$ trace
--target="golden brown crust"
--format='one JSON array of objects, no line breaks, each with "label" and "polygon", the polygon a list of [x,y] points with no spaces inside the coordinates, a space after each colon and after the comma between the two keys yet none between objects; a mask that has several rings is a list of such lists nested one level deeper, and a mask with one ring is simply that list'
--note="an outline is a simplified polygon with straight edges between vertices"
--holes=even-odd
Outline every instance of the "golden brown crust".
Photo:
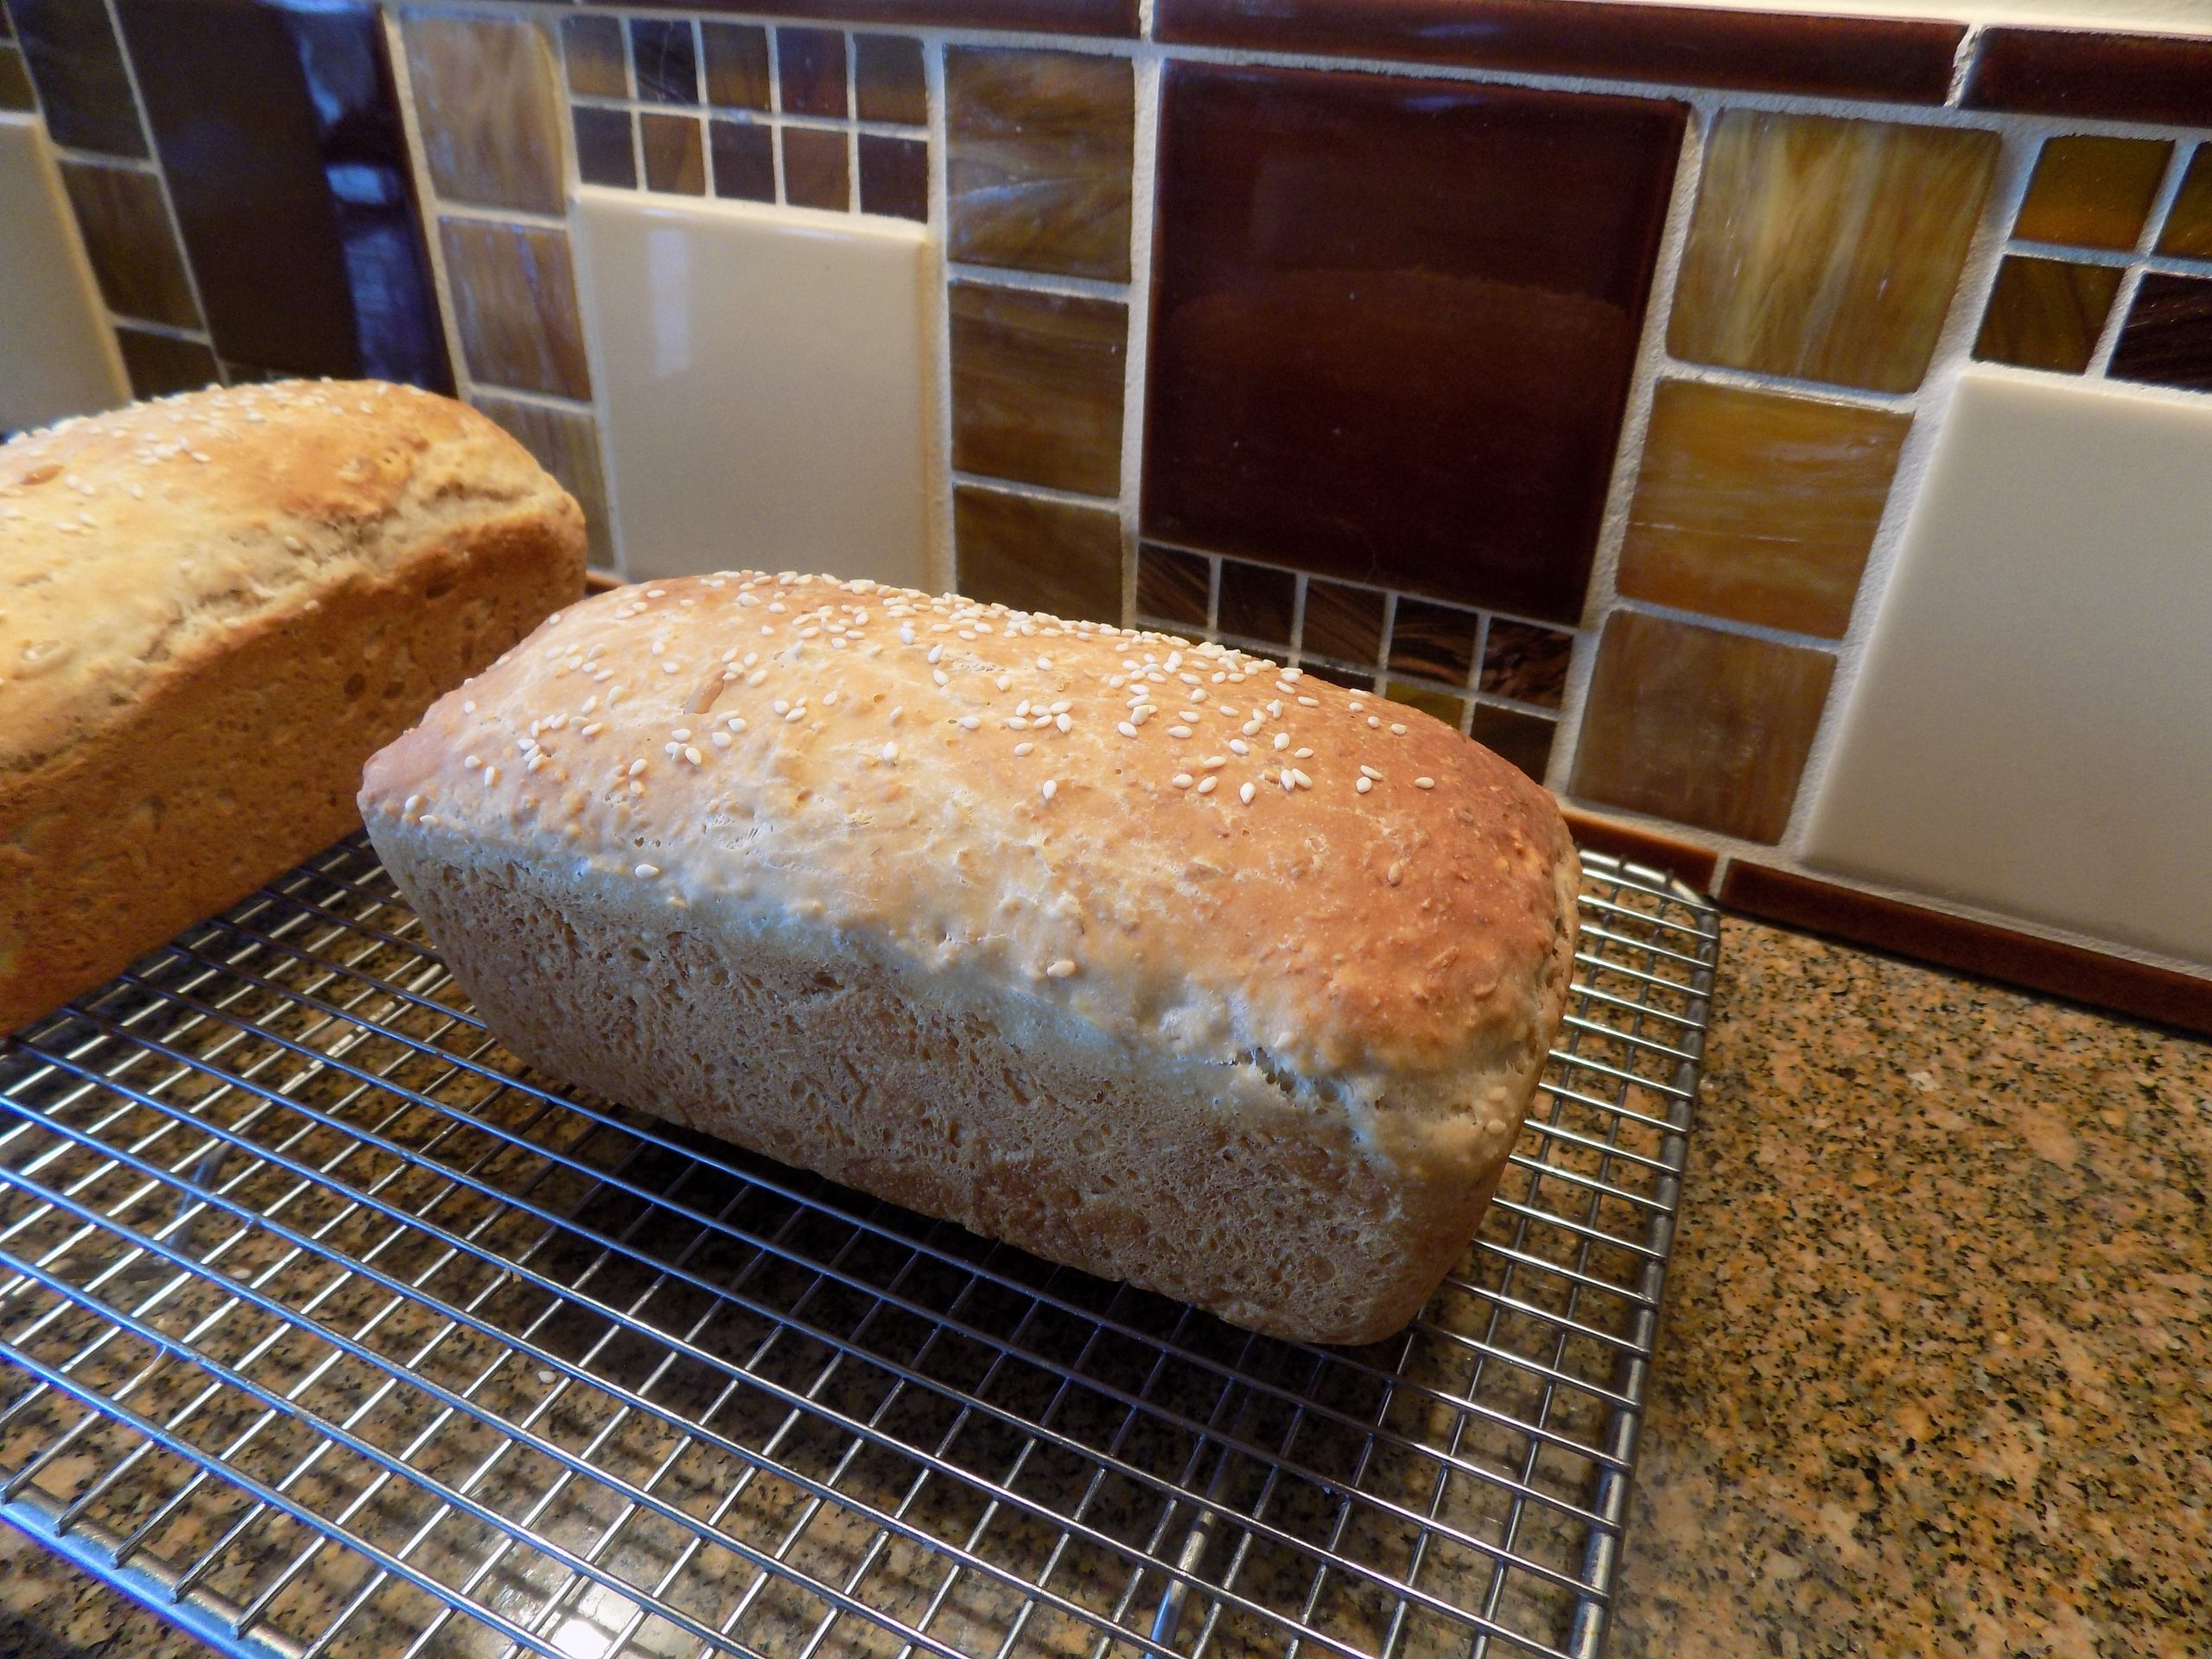
[{"label": "golden brown crust", "polygon": [[[51,1008],[344,833],[353,823],[360,763],[431,702],[581,591],[583,539],[579,510],[504,433],[460,405],[408,389],[323,384],[192,396],[77,423],[0,448],[0,1031]],[[147,438],[176,432],[193,449],[142,461]],[[25,647],[51,642],[21,674]]]}]

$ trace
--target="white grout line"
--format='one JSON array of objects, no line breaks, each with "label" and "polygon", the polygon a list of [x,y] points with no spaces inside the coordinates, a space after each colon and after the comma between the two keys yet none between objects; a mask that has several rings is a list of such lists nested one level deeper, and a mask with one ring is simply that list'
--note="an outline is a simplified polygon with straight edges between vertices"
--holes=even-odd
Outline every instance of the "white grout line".
[{"label": "white grout line", "polygon": [[1153,288],[1154,238],[1157,192],[1156,155],[1162,66],[1155,58],[1134,65],[1129,278],[1121,294],[1099,296],[1126,299],[1125,374],[1122,408],[1120,510],[1122,546],[1121,622],[1128,624],[1135,612],[1138,546],[1141,531],[1141,513]]},{"label": "white grout line", "polygon": [[[1122,283],[1053,273],[1045,273],[963,262],[947,261],[948,279],[1030,290],[1070,297],[1134,302],[1139,288],[1149,288],[1148,283]],[[1148,226],[1144,238],[1147,258],[1150,240]]]},{"label": "white grout line", "polygon": [[213,340],[204,329],[178,326],[134,316],[103,305],[102,309],[111,328],[128,328],[135,332],[202,346],[213,353]]},{"label": "white grout line", "polygon": [[399,20],[395,11],[387,9],[382,16],[388,57],[394,79],[394,99],[399,113],[413,184],[418,227],[425,251],[456,394],[465,401],[473,385],[459,328],[458,312],[438,225],[439,205],[427,162],[428,149],[423,140]]},{"label": "white grout line", "polygon": [[929,283],[924,313],[932,375],[931,405],[928,422],[931,537],[926,555],[929,588],[940,593],[957,590],[952,477],[951,391],[949,306],[952,265],[950,261],[948,161],[942,49],[932,41],[923,47],[928,137]]},{"label": "white grout line", "polygon": [[[2194,148],[2186,143],[2177,143],[2146,216],[2132,257],[2138,262],[2123,275],[2084,374],[2089,378],[2101,381],[2107,376],[2111,361],[2137,297],[2147,265],[2154,257],[2157,241],[2183,181]],[[2158,268],[2177,268],[2191,274],[2212,270],[2205,262],[2157,259]]]},{"label": "white grout line", "polygon": [[948,468],[948,477],[954,486],[982,489],[1001,493],[1023,497],[1036,501],[1071,506],[1095,512],[1114,512],[1117,505],[1117,497],[1093,495],[1090,493]]}]

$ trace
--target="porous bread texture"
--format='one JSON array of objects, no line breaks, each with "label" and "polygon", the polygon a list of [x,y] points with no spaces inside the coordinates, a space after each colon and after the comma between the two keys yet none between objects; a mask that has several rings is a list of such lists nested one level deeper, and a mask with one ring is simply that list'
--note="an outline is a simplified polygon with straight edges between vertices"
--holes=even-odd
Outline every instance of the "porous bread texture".
[{"label": "porous bread texture", "polygon": [[1465,1247],[1498,1177],[1560,1018],[1572,963],[1578,867],[1551,798],[1506,763],[1424,715],[1222,648],[829,579],[734,573],[615,591],[568,611],[371,762],[361,801],[372,840],[495,1031],[526,1058],[590,1088],[1072,1264],[1184,1297],[1255,1328],[1318,1341],[1366,1341],[1404,1323]]},{"label": "porous bread texture", "polygon": [[280,383],[195,393],[65,423],[0,446],[0,1030],[10,1029],[106,979],[191,923],[226,906],[353,826],[360,764],[445,691],[582,591],[582,511],[512,437],[471,409],[429,393],[378,383]]}]

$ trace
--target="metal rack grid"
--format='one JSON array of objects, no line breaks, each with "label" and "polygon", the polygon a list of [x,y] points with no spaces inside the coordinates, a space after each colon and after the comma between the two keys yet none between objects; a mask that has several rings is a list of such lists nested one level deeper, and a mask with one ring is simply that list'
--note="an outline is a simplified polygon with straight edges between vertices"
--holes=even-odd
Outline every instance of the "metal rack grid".
[{"label": "metal rack grid", "polygon": [[1586,854],[1583,948],[1567,1025],[1481,1240],[1412,1329],[1365,1350],[1325,1350],[1255,1337],[1186,1308],[1043,1262],[640,1116],[545,1089],[478,1024],[364,841],[339,846],[0,1050],[0,1515],[225,1651],[243,1655],[829,1656],[1280,1656],[1595,1655],[1603,1643],[1719,945],[1714,912],[1659,874]]}]

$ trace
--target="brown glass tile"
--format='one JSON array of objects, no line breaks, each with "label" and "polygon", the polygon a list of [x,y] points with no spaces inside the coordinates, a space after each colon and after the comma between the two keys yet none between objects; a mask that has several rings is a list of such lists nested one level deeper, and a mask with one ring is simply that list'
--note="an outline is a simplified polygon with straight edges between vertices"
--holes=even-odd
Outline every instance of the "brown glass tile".
[{"label": "brown glass tile", "polygon": [[1765,13],[1692,7],[1578,3],[1573,0],[1159,0],[1154,32],[1164,41],[1320,54],[1469,64],[1520,71],[1638,81],[1788,92],[1933,105],[1945,102],[1963,26],[1955,22]]},{"label": "brown glass tile", "polygon": [[1962,101],[1968,107],[2193,127],[2212,126],[2212,40],[2177,35],[2136,35],[2088,30],[1990,27],[1982,31]]},{"label": "brown glass tile", "polygon": [[195,329],[200,321],[157,179],[151,172],[107,164],[64,160],[60,171],[102,296],[109,308],[120,315]]},{"label": "brown glass tile", "polygon": [[928,219],[928,149],[925,141],[861,133],[856,137],[862,212],[923,222]]},{"label": "brown glass tile", "polygon": [[1295,573],[1231,560],[1223,560],[1220,567],[1216,626],[1220,632],[1286,647],[1289,645],[1295,606]]},{"label": "brown glass tile", "polygon": [[1307,584],[1300,648],[1303,652],[1335,658],[1354,664],[1373,665],[1380,653],[1386,595],[1372,588],[1350,587],[1311,578]]},{"label": "brown glass tile", "polygon": [[948,287],[952,394],[953,466],[959,470],[1103,496],[1119,493],[1128,310],[1122,303],[957,282]]},{"label": "brown glass tile", "polygon": [[708,100],[715,105],[766,111],[772,108],[770,67],[766,31],[760,26],[704,21],[701,22]]},{"label": "brown glass tile", "polygon": [[605,568],[613,564],[598,429],[594,416],[584,410],[558,409],[480,393],[472,399],[476,407],[516,437],[579,503],[585,514],[591,564]]},{"label": "brown glass tile", "polygon": [[1456,729],[1460,729],[1467,720],[1468,699],[1450,696],[1427,688],[1392,680],[1386,684],[1385,694],[1389,701],[1419,710]]},{"label": "brown glass tile", "polygon": [[1973,351],[1976,359],[2069,373],[2081,373],[2088,367],[2123,274],[2119,268],[2020,256],[2007,256],[2001,263]]},{"label": "brown glass tile", "polygon": [[1164,99],[1144,486],[1145,529],[1174,542],[1524,615],[1579,620],[1682,130],[1683,110],[1671,104],[1477,85],[1184,63],[1168,66]]},{"label": "brown glass tile", "polygon": [[783,28],[777,30],[776,48],[781,109],[786,112],[836,118],[847,115],[847,57],[844,34],[833,29]]},{"label": "brown glass tile", "polygon": [[1754,391],[1668,379],[1658,384],[1617,578],[1621,593],[1681,609],[1832,639],[1845,633],[1910,416]]},{"label": "brown glass tile", "polygon": [[1611,855],[1630,862],[1671,874],[1700,893],[1711,893],[1719,862],[1718,855],[1708,849],[1659,834],[1642,827],[1563,806],[1562,813],[1577,847],[1585,850]]},{"label": "brown glass tile", "polygon": [[457,326],[472,378],[489,385],[542,392],[587,402],[592,395],[568,239],[560,231],[445,218],[438,222]]},{"label": "brown glass tile", "polygon": [[639,115],[641,144],[647,189],[671,194],[703,194],[705,191],[705,162],[700,119],[693,117],[642,111]]},{"label": "brown glass tile", "polygon": [[1553,709],[1560,708],[1571,664],[1573,639],[1572,634],[1537,626],[1492,617],[1485,632],[1479,688],[1488,694]]},{"label": "brown glass tile", "polygon": [[2212,143],[2200,144],[2192,156],[2177,195],[2170,209],[2158,244],[2159,253],[2212,260]]},{"label": "brown glass tile", "polygon": [[2142,277],[2107,369],[2111,378],[2212,391],[2212,279],[2146,271]]},{"label": "brown glass tile", "polygon": [[696,41],[690,20],[669,21],[632,17],[628,20],[629,41],[639,99],[651,102],[696,104],[700,101]]},{"label": "brown glass tile", "polygon": [[1719,894],[1724,904],[1753,916],[2030,989],[2199,1033],[2212,1034],[2212,981],[1992,925],[1738,859],[1732,861]]},{"label": "brown glass tile", "polygon": [[716,119],[709,123],[715,194],[720,197],[770,202],[777,199],[771,131],[766,126]]},{"label": "brown glass tile", "polygon": [[791,205],[842,211],[849,207],[849,180],[846,139],[844,133],[784,127],[781,130],[785,200]]},{"label": "brown glass tile", "polygon": [[2073,135],[2052,137],[2044,143],[2012,233],[2015,238],[2116,250],[2135,248],[2174,148],[2171,141]]},{"label": "brown glass tile", "polygon": [[143,399],[195,390],[216,381],[219,374],[215,357],[204,344],[121,326],[114,330],[134,397]]},{"label": "brown glass tile", "polygon": [[1122,281],[1128,279],[1135,91],[1133,66],[1123,58],[1018,49],[954,48],[944,54],[950,257],[957,261]]},{"label": "brown glass tile", "polygon": [[1476,741],[1489,748],[1541,784],[1545,779],[1557,730],[1556,721],[1521,711],[1478,703],[1474,707],[1468,734]]},{"label": "brown glass tile", "polygon": [[1882,391],[1905,391],[1920,385],[1946,314],[1999,152],[1995,133],[1738,110],[1722,112],[1713,126],[1669,326],[1669,348],[1681,359]]},{"label": "brown glass tile", "polygon": [[1138,0],[779,0],[771,10],[779,17],[910,29],[932,27],[1088,36],[1135,36],[1138,29]]},{"label": "brown glass tile", "polygon": [[911,37],[862,34],[855,37],[855,88],[858,115],[863,119],[919,126],[927,124],[926,88],[921,44]]},{"label": "brown glass tile", "polygon": [[571,16],[562,19],[563,44],[569,91],[576,95],[624,98],[630,94],[626,56],[620,19],[601,16]]},{"label": "brown glass tile", "polygon": [[583,183],[628,188],[636,188],[638,179],[631,113],[628,110],[577,105],[571,108],[579,175]]},{"label": "brown glass tile", "polygon": [[409,10],[400,16],[423,155],[437,194],[443,200],[557,214],[564,206],[557,127],[561,102],[543,35],[535,24],[522,18],[454,16]]},{"label": "brown glass tile", "polygon": [[1207,627],[1211,593],[1211,561],[1203,556],[1143,543],[1138,552],[1136,607],[1139,616],[1195,632]]},{"label": "brown glass tile", "polygon": [[958,590],[969,597],[1065,618],[1118,623],[1121,616],[1122,531],[1116,513],[962,485],[954,493]]},{"label": "brown glass tile", "polygon": [[1664,618],[1618,611],[1606,623],[1583,721],[1570,792],[1578,797],[1764,843],[1777,841],[1786,824],[1833,674],[1835,659],[1825,652],[1726,633]]},{"label": "brown glass tile", "polygon": [[1389,667],[1397,672],[1415,674],[1458,684],[1467,683],[1472,670],[1479,615],[1464,609],[1439,605],[1408,597],[1399,598],[1393,620]]},{"label": "brown glass tile", "polygon": [[122,52],[105,6],[92,0],[11,0],[17,42],[37,89],[48,131],[57,145],[110,155],[143,158],[149,152],[131,94]]},{"label": "brown glass tile", "polygon": [[13,111],[29,111],[35,109],[35,99],[20,49],[12,43],[0,44],[0,110]]}]

